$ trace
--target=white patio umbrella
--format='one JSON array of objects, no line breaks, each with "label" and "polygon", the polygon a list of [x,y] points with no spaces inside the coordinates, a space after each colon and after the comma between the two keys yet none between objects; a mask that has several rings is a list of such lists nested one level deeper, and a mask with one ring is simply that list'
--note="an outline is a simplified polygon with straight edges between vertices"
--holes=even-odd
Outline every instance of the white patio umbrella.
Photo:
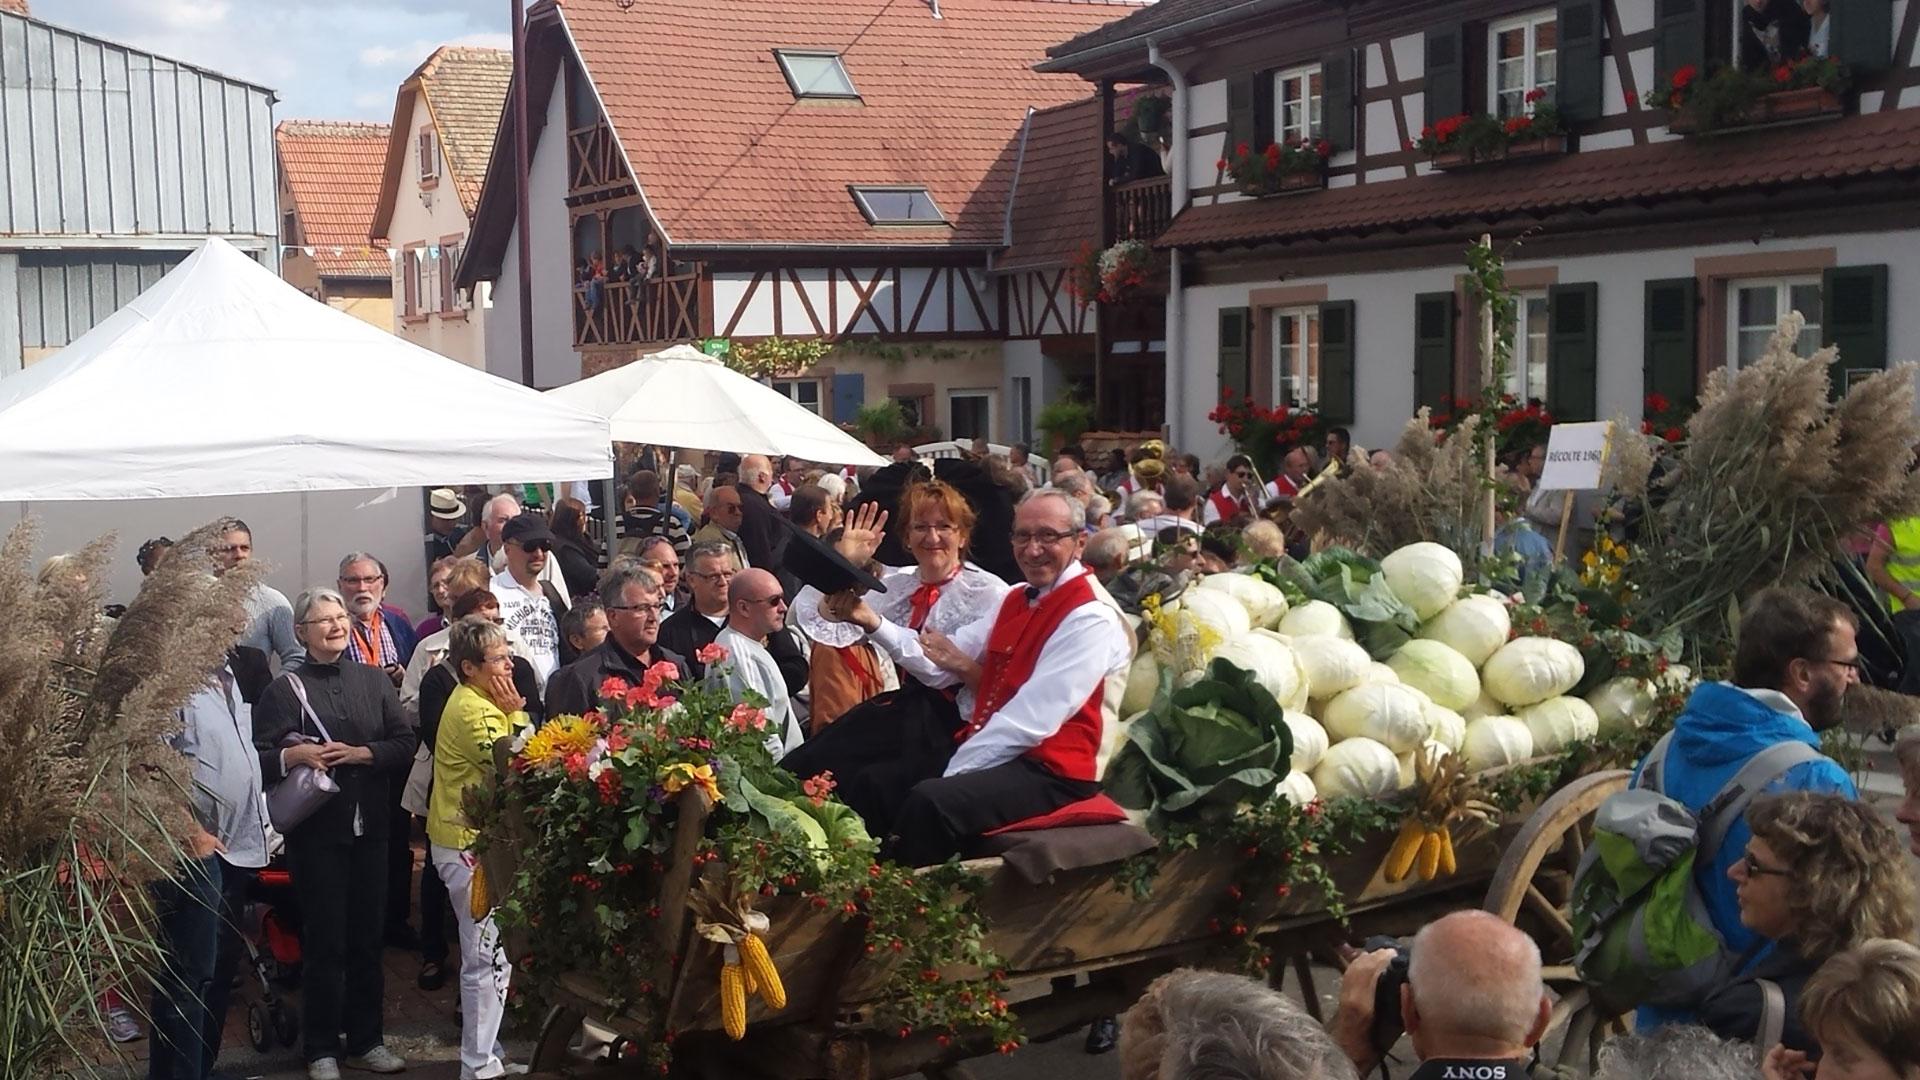
[{"label": "white patio umbrella", "polygon": [[788,455],[818,463],[880,467],[887,462],[853,437],[768,386],[731,369],[691,347],[678,345],[606,372],[545,392],[549,398],[607,417],[614,440],[686,449]]},{"label": "white patio umbrella", "polygon": [[601,417],[432,352],[310,298],[217,237],[208,242],[140,296],[55,355],[0,381],[0,501],[130,499],[604,478],[613,471],[607,424]]}]

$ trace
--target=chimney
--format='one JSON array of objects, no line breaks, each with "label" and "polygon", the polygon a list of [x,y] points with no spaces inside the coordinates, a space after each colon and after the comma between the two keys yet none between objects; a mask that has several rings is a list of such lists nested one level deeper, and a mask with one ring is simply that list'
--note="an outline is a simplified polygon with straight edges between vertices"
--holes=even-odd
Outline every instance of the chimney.
[{"label": "chimney", "polygon": [[[939,0],[925,0],[925,2],[930,9],[933,17],[936,19],[943,19],[940,9]],[[7,0],[0,0],[0,5],[9,1]],[[23,5],[25,0],[21,0]]]}]

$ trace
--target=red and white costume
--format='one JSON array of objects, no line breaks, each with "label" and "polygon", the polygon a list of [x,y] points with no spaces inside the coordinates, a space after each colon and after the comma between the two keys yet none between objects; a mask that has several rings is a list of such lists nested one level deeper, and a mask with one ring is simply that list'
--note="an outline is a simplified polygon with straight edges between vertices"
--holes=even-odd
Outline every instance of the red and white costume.
[{"label": "red and white costume", "polygon": [[1257,516],[1260,508],[1250,496],[1234,496],[1224,485],[1209,494],[1203,507],[1203,523],[1209,525],[1224,521],[1230,521],[1239,516]]}]

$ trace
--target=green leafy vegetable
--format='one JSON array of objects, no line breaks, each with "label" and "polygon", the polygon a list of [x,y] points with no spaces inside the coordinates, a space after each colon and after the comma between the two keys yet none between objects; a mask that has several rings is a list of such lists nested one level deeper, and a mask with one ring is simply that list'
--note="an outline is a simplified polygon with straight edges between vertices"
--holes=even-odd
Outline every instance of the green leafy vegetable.
[{"label": "green leafy vegetable", "polygon": [[1105,783],[1108,793],[1124,807],[1149,811],[1149,822],[1163,822],[1171,817],[1213,820],[1229,817],[1239,805],[1266,801],[1290,769],[1293,737],[1279,702],[1246,670],[1225,660],[1215,660],[1199,682],[1156,700],[1154,708],[1129,723],[1127,738],[1110,763]]}]

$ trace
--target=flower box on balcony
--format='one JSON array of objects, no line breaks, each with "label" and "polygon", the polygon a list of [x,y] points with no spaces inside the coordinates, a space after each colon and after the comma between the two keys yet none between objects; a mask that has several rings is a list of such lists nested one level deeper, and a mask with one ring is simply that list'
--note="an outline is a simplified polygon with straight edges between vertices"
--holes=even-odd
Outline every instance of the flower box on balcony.
[{"label": "flower box on balcony", "polygon": [[1307,191],[1319,190],[1325,187],[1326,178],[1325,169],[1321,168],[1278,173],[1268,178],[1262,183],[1241,183],[1236,186],[1244,194],[1258,198],[1280,195],[1295,194]]},{"label": "flower box on balcony", "polygon": [[1435,169],[1449,171],[1464,169],[1510,161],[1550,157],[1567,153],[1568,143],[1565,133],[1516,140],[1501,146],[1441,151],[1432,155],[1430,161]]},{"label": "flower box on balcony", "polygon": [[1770,92],[1762,95],[1723,124],[1703,124],[1695,110],[1684,106],[1672,112],[1668,130],[1680,134],[1723,133],[1783,123],[1795,122],[1840,115],[1845,109],[1840,95],[1819,85]]}]

